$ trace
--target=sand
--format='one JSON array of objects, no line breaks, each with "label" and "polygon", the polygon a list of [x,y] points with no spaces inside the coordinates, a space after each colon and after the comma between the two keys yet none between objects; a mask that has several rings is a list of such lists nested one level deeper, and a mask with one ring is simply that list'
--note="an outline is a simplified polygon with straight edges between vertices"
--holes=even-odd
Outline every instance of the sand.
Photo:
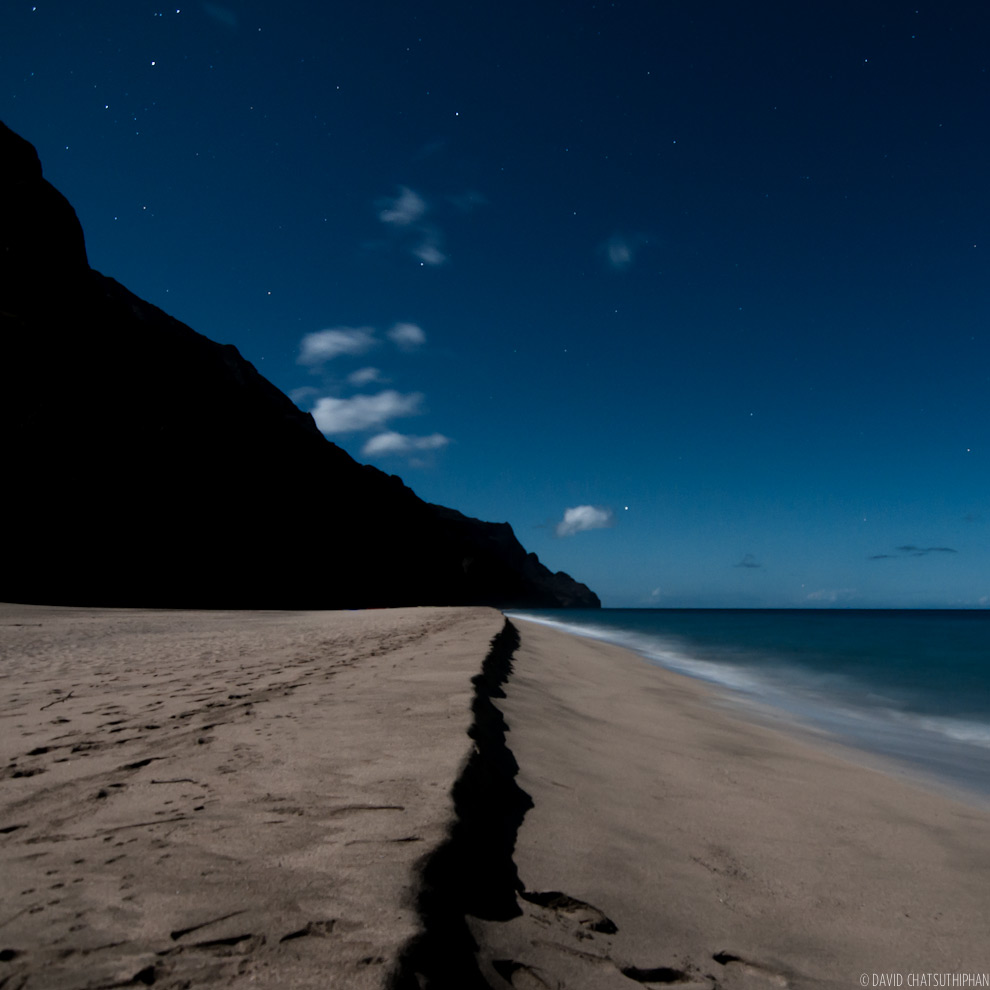
[{"label": "sand", "polygon": [[403,945],[419,929],[414,900],[418,860],[442,842],[452,822],[451,787],[470,751],[472,680],[504,618],[491,609],[418,609],[325,613],[195,613],[1,607],[0,621],[0,984],[5,990],[126,986],[382,987]]},{"label": "sand", "polygon": [[520,644],[495,609],[437,609],[304,613],[202,613],[0,606],[0,988],[197,987],[496,988],[799,987],[920,985],[914,974],[990,974],[990,814],[734,713],[705,685],[652,667],[624,650],[516,620]]},{"label": "sand", "polygon": [[978,973],[990,982],[990,814],[845,759],[729,711],[705,685],[652,666],[628,651],[516,620],[523,637],[503,707],[510,746],[520,766],[518,782],[534,801],[517,835],[515,862],[528,896],[551,906],[520,899],[523,915],[510,922],[476,922],[492,984],[500,971],[515,987],[626,988],[636,984],[710,987],[856,987],[893,973],[908,987],[911,973]]}]

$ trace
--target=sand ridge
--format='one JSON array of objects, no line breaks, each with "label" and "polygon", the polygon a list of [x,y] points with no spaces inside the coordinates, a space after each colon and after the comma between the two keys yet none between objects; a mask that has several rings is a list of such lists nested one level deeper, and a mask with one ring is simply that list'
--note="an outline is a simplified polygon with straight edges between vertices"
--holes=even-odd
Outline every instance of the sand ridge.
[{"label": "sand ridge", "polygon": [[470,751],[471,681],[503,619],[496,610],[426,608],[344,613],[199,613],[2,606],[0,612],[0,984],[8,990],[66,987],[257,985],[379,987],[420,923],[415,908],[418,861],[450,831],[451,787]]}]

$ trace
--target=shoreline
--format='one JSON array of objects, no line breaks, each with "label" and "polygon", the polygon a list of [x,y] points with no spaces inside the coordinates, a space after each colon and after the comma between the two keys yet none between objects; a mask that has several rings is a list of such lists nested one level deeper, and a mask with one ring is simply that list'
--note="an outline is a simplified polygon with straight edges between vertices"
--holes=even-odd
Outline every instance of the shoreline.
[{"label": "shoreline", "polygon": [[[628,988],[630,979],[710,988],[764,986],[856,986],[863,973],[990,972],[984,923],[990,903],[984,880],[990,867],[990,815],[729,711],[706,684],[647,664],[631,650],[520,622],[522,642],[502,707],[509,726],[509,743],[520,766],[519,783],[535,803],[519,830],[515,860],[522,884],[521,915],[507,923],[477,923],[489,974],[510,958],[513,966],[551,985]],[[602,917],[614,931],[595,929]]]},{"label": "shoreline", "polygon": [[92,990],[154,983],[164,987],[321,987],[332,981],[357,990],[628,989],[634,985],[733,990],[856,986],[868,974],[990,973],[984,921],[990,908],[990,815],[732,711],[708,684],[648,664],[631,650],[473,608],[421,608],[329,613],[96,610],[0,605],[0,839],[0,982],[25,990]]},{"label": "shoreline", "polygon": [[[651,669],[659,669],[702,686],[728,713],[787,734],[847,761],[875,769],[983,810],[990,810],[990,766],[986,751],[925,725],[925,720],[938,721],[939,715],[909,715],[888,709],[851,708],[847,699],[818,692],[812,695],[754,679],[754,673],[746,670],[741,681],[735,667],[728,666],[718,674],[708,673],[705,660],[697,672],[691,668],[691,659],[683,666],[669,662],[648,643],[623,642],[621,629],[613,639],[607,627],[595,628],[521,611],[508,611],[509,618],[537,624],[571,635],[628,649]],[[799,681],[804,672],[797,670],[795,674]]]}]

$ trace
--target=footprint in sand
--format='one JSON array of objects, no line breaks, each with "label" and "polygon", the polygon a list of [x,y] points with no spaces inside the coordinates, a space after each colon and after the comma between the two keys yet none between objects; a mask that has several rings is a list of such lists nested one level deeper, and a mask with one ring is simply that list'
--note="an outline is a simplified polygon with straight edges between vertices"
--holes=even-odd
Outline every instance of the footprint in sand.
[{"label": "footprint in sand", "polygon": [[[558,891],[521,891],[519,898],[553,913],[556,919],[580,939],[594,939],[594,933],[612,935],[618,933],[618,926],[597,907],[579,899]],[[654,986],[696,983],[699,977],[696,973],[669,966],[642,967],[633,965],[624,965],[611,957],[611,940],[606,940],[595,953],[580,951],[572,945],[556,942],[543,943],[570,956],[582,959],[592,966],[613,966],[625,979],[645,985]],[[493,960],[492,966],[500,976],[516,990],[535,990],[560,986],[559,982],[538,967],[509,959]],[[735,957],[724,954],[725,961],[742,962]],[[722,958],[715,956],[716,961],[724,963]],[[702,979],[703,985],[709,981]]]},{"label": "footprint in sand", "polygon": [[336,919],[329,919],[321,921],[311,921],[301,929],[288,933],[280,938],[278,942],[283,943],[305,937],[326,937],[333,933],[336,923]]},{"label": "footprint in sand", "polygon": [[671,967],[642,968],[631,966],[620,968],[621,974],[631,980],[645,984],[658,984],[667,985],[687,982],[692,980],[691,975],[681,970]]},{"label": "footprint in sand", "polygon": [[512,960],[494,960],[492,966],[501,977],[515,990],[550,990],[555,985],[547,980],[538,968],[529,966]]},{"label": "footprint in sand", "polygon": [[617,926],[600,910],[589,904],[558,891],[523,891],[518,894],[525,901],[551,910],[564,920],[575,923],[588,930],[605,934],[615,934],[618,930]]},{"label": "footprint in sand", "polygon": [[786,988],[791,985],[785,975],[760,964],[725,951],[721,951],[713,955],[712,959],[720,965],[727,968],[732,967],[765,981],[772,986]]}]

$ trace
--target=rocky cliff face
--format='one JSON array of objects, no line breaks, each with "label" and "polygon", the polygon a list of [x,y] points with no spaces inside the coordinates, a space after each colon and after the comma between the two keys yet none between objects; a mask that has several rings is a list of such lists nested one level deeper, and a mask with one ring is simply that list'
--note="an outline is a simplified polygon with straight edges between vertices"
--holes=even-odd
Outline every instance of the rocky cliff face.
[{"label": "rocky cliff face", "polygon": [[508,524],[485,523],[422,501],[397,478],[359,464],[320,434],[313,421],[231,347],[208,339],[88,267],[81,227],[71,206],[44,178],[35,148],[0,123],[0,402],[7,534],[0,565],[0,600],[90,605],[251,608],[319,608],[482,603],[505,607],[598,607],[598,596],[563,573],[553,574],[519,544]]}]

